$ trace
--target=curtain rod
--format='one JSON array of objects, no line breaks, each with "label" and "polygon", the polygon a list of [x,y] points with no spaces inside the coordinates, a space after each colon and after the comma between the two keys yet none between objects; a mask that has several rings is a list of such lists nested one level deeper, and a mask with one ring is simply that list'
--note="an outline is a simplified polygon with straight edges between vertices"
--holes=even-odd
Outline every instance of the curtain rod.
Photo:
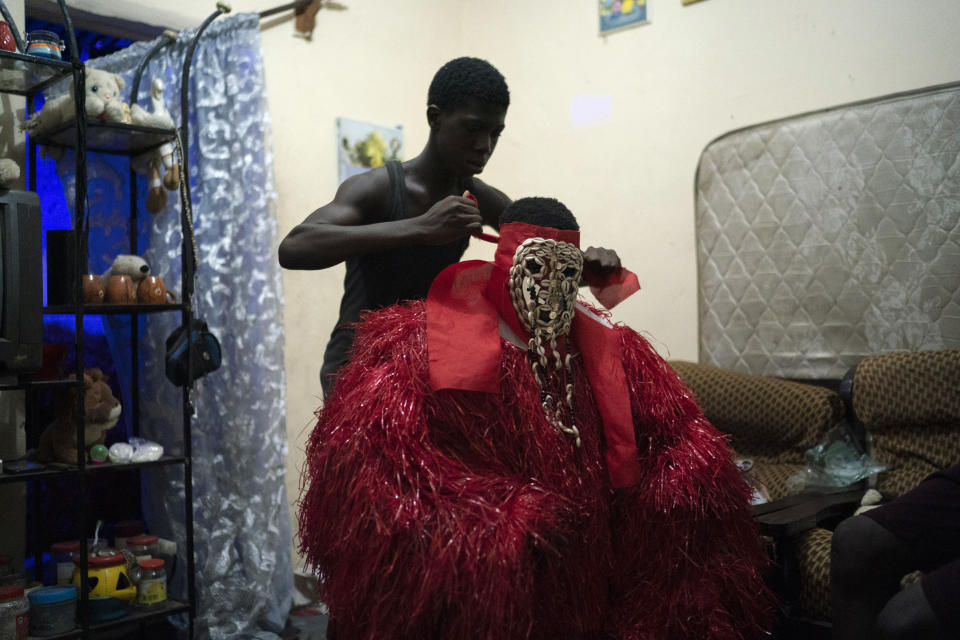
[{"label": "curtain rod", "polygon": [[299,0],[259,12],[259,17],[263,18],[292,9],[297,10],[305,8],[311,3],[311,0]]}]

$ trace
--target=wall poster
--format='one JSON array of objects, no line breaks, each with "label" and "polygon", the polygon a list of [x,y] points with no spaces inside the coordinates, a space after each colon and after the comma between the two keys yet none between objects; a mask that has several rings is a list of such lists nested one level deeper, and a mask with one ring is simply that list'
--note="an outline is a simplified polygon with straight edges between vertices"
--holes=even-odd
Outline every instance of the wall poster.
[{"label": "wall poster", "polygon": [[629,27],[647,24],[646,13],[646,0],[598,0],[600,31],[601,35]]},{"label": "wall poster", "polygon": [[347,118],[341,117],[337,119],[338,161],[338,184],[350,177],[382,165],[387,162],[402,159],[403,133],[401,126],[392,127],[373,124]]}]

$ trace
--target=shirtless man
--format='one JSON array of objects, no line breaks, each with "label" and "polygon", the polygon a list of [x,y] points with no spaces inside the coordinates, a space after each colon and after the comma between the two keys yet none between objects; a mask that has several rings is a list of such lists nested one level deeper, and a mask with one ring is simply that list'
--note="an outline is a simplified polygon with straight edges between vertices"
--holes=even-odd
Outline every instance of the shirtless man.
[{"label": "shirtless man", "polygon": [[[279,264],[286,269],[324,269],[346,261],[346,274],[338,321],[325,352],[320,376],[325,396],[329,395],[338,372],[348,359],[353,341],[353,327],[363,311],[385,307],[402,300],[424,299],[435,276],[446,267],[460,260],[472,235],[479,235],[484,224],[497,229],[500,213],[511,201],[504,193],[474,177],[483,171],[503,130],[510,95],[506,83],[499,71],[483,59],[464,57],[447,62],[435,74],[428,92],[427,120],[431,131],[421,154],[403,163],[393,163],[347,179],[339,188],[333,201],[313,212],[287,235],[279,247]],[[603,273],[621,266],[615,251],[591,248],[585,252],[585,273]]]}]

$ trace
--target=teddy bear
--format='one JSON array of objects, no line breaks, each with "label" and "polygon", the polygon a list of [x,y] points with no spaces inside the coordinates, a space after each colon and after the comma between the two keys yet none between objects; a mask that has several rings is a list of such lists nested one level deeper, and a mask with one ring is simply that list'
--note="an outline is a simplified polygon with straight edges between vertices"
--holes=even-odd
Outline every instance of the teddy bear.
[{"label": "teddy bear", "polygon": [[[158,213],[166,206],[167,196],[164,189],[175,190],[179,188],[180,180],[180,170],[179,163],[174,153],[174,145],[168,142],[133,159],[131,166],[138,173],[148,176],[150,182],[145,207],[150,213]],[[138,125],[166,129],[175,131],[176,129],[172,116],[166,108],[163,100],[164,82],[159,78],[155,78],[151,84],[150,96],[153,110],[149,112],[135,103],[131,109],[131,123]]]},{"label": "teddy bear", "polygon": [[[120,98],[120,91],[125,88],[125,81],[120,75],[99,69],[87,68],[85,82],[85,106],[88,117],[107,122],[131,123],[130,106]],[[48,100],[41,110],[31,115],[20,127],[34,135],[47,133],[74,119],[75,109],[73,98],[73,84],[69,93]]]},{"label": "teddy bear", "polygon": [[[87,450],[95,444],[104,444],[106,432],[118,423],[121,412],[121,404],[113,394],[106,377],[100,369],[92,368],[84,371],[84,443]],[[40,437],[37,456],[41,462],[60,462],[72,464],[79,464],[76,434],[76,389],[72,385],[69,390],[59,394],[55,400],[55,419],[42,433]]]}]

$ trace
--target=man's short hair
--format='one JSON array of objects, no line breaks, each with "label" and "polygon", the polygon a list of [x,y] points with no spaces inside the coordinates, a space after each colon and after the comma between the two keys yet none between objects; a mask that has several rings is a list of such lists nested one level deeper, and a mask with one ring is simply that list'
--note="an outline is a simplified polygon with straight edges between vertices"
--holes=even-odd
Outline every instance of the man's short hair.
[{"label": "man's short hair", "polygon": [[526,197],[514,201],[503,210],[500,216],[500,224],[519,222],[562,230],[579,230],[579,226],[574,215],[564,204],[553,198],[539,197]]},{"label": "man's short hair", "polygon": [[437,71],[430,85],[428,93],[428,105],[435,105],[445,111],[465,106],[473,99],[484,103],[502,106],[505,110],[509,105],[509,91],[505,80],[501,73],[487,61],[470,57],[461,57],[447,62]]}]

